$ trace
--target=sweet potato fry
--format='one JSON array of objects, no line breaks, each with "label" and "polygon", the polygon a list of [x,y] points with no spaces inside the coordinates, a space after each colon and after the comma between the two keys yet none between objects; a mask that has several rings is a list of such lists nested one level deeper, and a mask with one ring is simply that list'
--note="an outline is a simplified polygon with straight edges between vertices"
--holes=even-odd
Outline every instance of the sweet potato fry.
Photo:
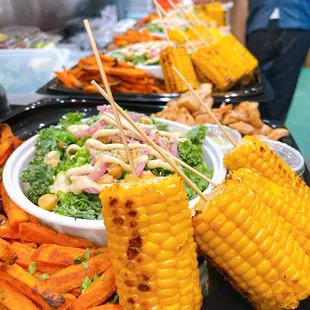
[{"label": "sweet potato fry", "polygon": [[0,245],[5,245],[9,247],[12,245],[7,241],[1,238],[0,239]]},{"label": "sweet potato fry", "polygon": [[52,290],[57,293],[61,293],[63,291],[70,291],[76,288],[81,286],[82,282],[85,277],[93,278],[94,274],[100,274],[106,270],[111,266],[111,262],[109,258],[109,254],[105,253],[106,254],[101,254],[91,258],[87,261],[88,269],[86,270],[82,264],[72,265],[56,273],[47,279],[43,282],[39,283],[35,289],[44,298],[50,298],[50,291]]},{"label": "sweet potato fry", "polygon": [[[1,241],[0,244],[0,262],[4,263],[9,265],[14,264],[17,258],[17,256],[15,252],[10,248],[10,245],[8,245]],[[0,240],[2,240],[1,238]]]},{"label": "sweet potato fry", "polygon": [[32,258],[31,258],[35,251],[36,250],[28,246],[18,242],[14,242],[10,247],[12,251],[16,253],[17,257],[16,263],[20,266],[24,268],[26,268],[31,264],[32,260]]},{"label": "sweet potato fry", "polygon": [[0,147],[0,167],[2,168],[5,163],[9,157],[12,153],[14,149],[13,142],[9,140],[5,140],[7,141],[1,142]]},{"label": "sweet potato fry", "polygon": [[144,77],[146,74],[143,70],[135,68],[122,68],[106,67],[105,70],[106,74],[119,77],[125,76],[126,77],[132,77],[136,78],[140,77]]},{"label": "sweet potato fry", "polygon": [[49,244],[55,244],[63,246],[68,246],[80,248],[94,248],[93,244],[86,240],[81,238],[77,237],[70,236],[62,233],[57,233],[50,229],[39,224],[27,223],[21,223],[19,226],[21,238],[22,242],[32,242],[40,244],[46,243]]},{"label": "sweet potato fry", "polygon": [[62,83],[67,87],[70,88],[72,87],[71,82],[68,76],[67,71],[63,71],[63,72],[56,71],[55,73],[57,77],[61,82]]},{"label": "sweet potato fry", "polygon": [[[60,246],[47,244],[42,244],[35,252],[32,256],[32,260],[36,262],[47,263],[54,265],[69,266],[74,264],[74,260],[79,257],[84,257],[86,253],[84,249],[69,247]],[[91,249],[89,252],[91,257],[92,257],[101,253],[108,253],[108,248],[99,248],[97,249]]]},{"label": "sweet potato fry", "polygon": [[69,73],[69,75],[68,73],[71,84],[74,88],[78,88],[79,89],[83,88],[83,83],[76,77],[72,74]]},{"label": "sweet potato fry", "polygon": [[65,300],[63,296],[59,295],[53,300],[45,301],[39,294],[33,290],[38,282],[38,280],[16,264],[7,267],[5,272],[1,271],[0,273],[1,279],[3,279],[34,302],[39,305],[45,310],[52,310],[52,307],[56,307],[64,303]]},{"label": "sweet potato fry", "polygon": [[13,202],[8,195],[6,191],[2,182],[0,184],[0,193],[2,198],[3,208],[8,218],[9,223],[11,227],[16,228],[18,228],[19,224],[23,222],[28,222],[29,218],[28,214]]},{"label": "sweet potato fry", "polygon": [[[26,269],[27,269],[30,264],[34,261],[32,258],[36,250],[35,249],[24,244],[18,242],[14,242],[11,246],[11,250],[15,253],[16,253],[17,257],[16,263],[20,266]],[[46,273],[50,275],[54,274],[58,272],[62,269],[62,266],[53,264],[38,262],[37,265],[37,270],[43,273]]]},{"label": "sweet potato fry", "polygon": [[89,85],[85,85],[83,88],[84,91],[89,92],[98,92],[96,88],[92,85],[91,84]]},{"label": "sweet potato fry", "polygon": [[78,288],[76,288],[70,291],[70,295],[71,294],[77,298],[78,297],[81,295],[81,291],[80,287]]},{"label": "sweet potato fry", "polygon": [[63,268],[62,266],[49,264],[47,263],[43,263],[39,262],[37,265],[37,270],[38,270],[43,273],[45,273],[51,275],[52,275],[62,270]]},{"label": "sweet potato fry", "polygon": [[65,299],[65,301],[61,306],[56,309],[58,310],[66,310],[71,309],[71,307],[76,298],[74,295],[66,293],[66,294],[63,295]]},{"label": "sweet potato fry", "polygon": [[116,291],[115,276],[112,268],[108,268],[104,273],[104,277],[102,280],[102,276],[98,277],[90,286],[85,293],[80,295],[74,302],[72,305],[71,310],[82,310],[87,309],[91,307],[99,305],[112,295]]},{"label": "sweet potato fry", "polygon": [[15,229],[11,227],[7,219],[1,223],[0,226],[0,238],[7,239],[20,239],[20,234],[18,229]]},{"label": "sweet potato fry", "polygon": [[4,306],[6,309],[13,310],[21,309],[26,310],[39,310],[39,308],[34,305],[29,299],[10,285],[8,284],[1,278],[0,283],[0,292],[1,290],[0,299],[0,304]]},{"label": "sweet potato fry", "polygon": [[93,307],[86,310],[121,310],[121,306],[118,304],[117,304],[108,303],[103,305],[95,307]]},{"label": "sweet potato fry", "polygon": [[19,147],[23,142],[23,141],[14,136],[13,135],[12,143],[13,141],[13,145],[15,149]]}]

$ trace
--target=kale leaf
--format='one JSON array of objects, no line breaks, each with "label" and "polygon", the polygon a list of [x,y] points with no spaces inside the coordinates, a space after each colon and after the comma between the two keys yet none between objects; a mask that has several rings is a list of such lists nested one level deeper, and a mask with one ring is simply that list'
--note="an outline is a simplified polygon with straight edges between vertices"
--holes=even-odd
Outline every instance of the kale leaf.
[{"label": "kale leaf", "polygon": [[74,135],[67,131],[63,128],[59,128],[54,126],[51,126],[51,127],[43,129],[40,131],[35,143],[35,156],[38,157],[43,157],[52,151],[58,151],[61,153],[59,149],[60,144],[62,149],[64,145],[68,145],[77,142],[77,140],[74,136]]},{"label": "kale leaf", "polygon": [[44,163],[42,159],[34,158],[29,164],[26,169],[22,172],[21,179],[22,183],[23,182],[29,183],[29,188],[26,194],[29,200],[35,204],[37,204],[38,200],[41,196],[50,192],[49,187],[54,181],[54,169],[50,166]]},{"label": "kale leaf", "polygon": [[101,211],[101,207],[100,200],[98,195],[94,195],[83,193],[76,195],[70,192],[68,193],[58,192],[58,205],[52,211],[58,214],[75,218],[88,219],[93,220],[98,219]]},{"label": "kale leaf", "polygon": [[68,113],[62,117],[64,118],[59,121],[59,122],[64,128],[68,128],[71,125],[77,124],[81,124],[81,120],[85,117],[85,113],[79,112],[71,112],[73,113]]}]

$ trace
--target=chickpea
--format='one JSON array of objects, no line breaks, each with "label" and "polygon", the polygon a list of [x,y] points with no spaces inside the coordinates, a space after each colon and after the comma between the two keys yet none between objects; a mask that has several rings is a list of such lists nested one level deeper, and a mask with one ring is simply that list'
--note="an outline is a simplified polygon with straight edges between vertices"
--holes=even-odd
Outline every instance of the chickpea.
[{"label": "chickpea", "polygon": [[52,211],[56,206],[58,202],[58,200],[56,196],[52,194],[45,194],[39,198],[38,203],[39,207],[43,209],[48,211]]},{"label": "chickpea", "polygon": [[108,169],[108,174],[116,178],[117,179],[121,178],[123,174],[124,171],[122,167],[118,165],[117,165],[115,166],[114,166]]},{"label": "chickpea", "polygon": [[115,182],[115,181],[114,177],[108,174],[106,174],[100,178],[97,182],[99,184],[110,184]]},{"label": "chickpea", "polygon": [[110,138],[107,136],[104,136],[96,138],[101,142],[106,144],[110,142]]},{"label": "chickpea", "polygon": [[60,151],[61,150],[65,149],[66,146],[64,142],[62,141],[61,141],[57,143],[57,147]]}]

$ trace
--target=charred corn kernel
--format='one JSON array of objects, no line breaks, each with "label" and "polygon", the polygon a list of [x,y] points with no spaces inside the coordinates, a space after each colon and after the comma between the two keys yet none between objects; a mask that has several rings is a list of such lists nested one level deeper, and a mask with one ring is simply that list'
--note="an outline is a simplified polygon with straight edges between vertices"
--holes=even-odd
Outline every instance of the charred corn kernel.
[{"label": "charred corn kernel", "polygon": [[[230,175],[234,179],[242,178],[247,186],[253,190],[259,195],[261,200],[284,220],[284,224],[289,233],[293,235],[295,239],[303,249],[306,254],[310,254],[310,210],[307,201],[300,198],[298,194],[289,188],[284,188],[249,169],[241,168]],[[264,216],[264,210],[262,216]]]},{"label": "charred corn kernel", "polygon": [[170,39],[171,40],[178,44],[184,44],[186,42],[187,34],[186,32],[176,28],[173,28],[168,31],[168,35]]},{"label": "charred corn kernel", "polygon": [[43,209],[48,211],[52,211],[57,205],[58,201],[57,196],[56,196],[52,194],[46,194],[44,195],[43,195],[39,198],[38,203],[39,207]]},{"label": "charred corn kernel", "polygon": [[[254,136],[245,136],[241,141],[237,147],[225,155],[224,160],[224,164],[229,170],[234,171],[240,168],[249,168],[255,171],[284,188],[291,188],[298,194],[299,200],[305,199],[310,200],[310,189],[301,178],[297,176],[293,170],[272,150],[263,142]],[[262,166],[255,169],[255,163],[261,158],[267,166]],[[245,167],[242,163],[244,158],[248,159]]]},{"label": "charred corn kernel", "polygon": [[[284,219],[260,200],[260,195],[245,182],[242,176],[230,178],[216,188],[210,195],[210,200],[202,211],[193,218],[193,225],[197,244],[201,252],[223,273],[229,278],[235,287],[245,293],[256,308],[261,309],[287,309],[289,305],[298,305],[299,300],[310,295],[310,277],[309,258],[299,246],[293,236],[286,227]],[[233,231],[227,236],[218,233],[228,222]],[[222,256],[216,255],[225,248],[226,253]],[[218,213],[215,217],[209,215],[215,213],[214,209],[218,209]]]},{"label": "charred corn kernel", "polygon": [[224,36],[224,38],[223,43],[226,44],[229,49],[235,53],[231,53],[234,54],[240,58],[246,68],[246,72],[244,73],[248,74],[255,70],[258,66],[258,60],[251,53],[247,48],[243,46],[235,36],[231,34]]},{"label": "charred corn kernel", "polygon": [[[199,280],[199,271],[197,267],[196,245],[193,238],[193,229],[191,225],[190,212],[186,198],[183,182],[177,175],[166,178],[141,179],[137,182],[118,183],[106,188],[101,192],[100,197],[103,207],[102,211],[108,235],[108,242],[122,309],[184,309],[199,310],[202,302],[201,290]],[[140,201],[137,197],[142,197],[143,205]],[[160,195],[149,195],[153,193],[160,193]]]},{"label": "charred corn kernel", "polygon": [[199,78],[203,82],[210,82],[215,85],[218,90],[224,90],[228,89],[234,85],[245,73],[245,69],[243,65],[239,68],[238,66],[234,64],[231,54],[227,55],[221,50],[224,45],[223,38],[218,39],[218,40],[207,46],[199,48],[196,52],[193,53],[192,58],[193,62]]},{"label": "charred corn kernel", "polygon": [[190,57],[185,48],[181,47],[166,47],[160,54],[160,64],[161,64],[167,90],[170,93],[180,93],[188,91],[188,87],[184,83],[178,76],[176,72],[172,68],[174,65],[180,72],[191,86],[195,89],[199,87],[199,85],[197,77]]}]

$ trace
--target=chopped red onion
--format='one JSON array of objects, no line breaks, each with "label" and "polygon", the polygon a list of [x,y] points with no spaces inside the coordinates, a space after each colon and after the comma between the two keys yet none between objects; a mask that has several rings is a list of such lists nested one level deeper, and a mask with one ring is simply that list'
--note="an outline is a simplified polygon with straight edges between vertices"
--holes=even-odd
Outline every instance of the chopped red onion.
[{"label": "chopped red onion", "polygon": [[104,126],[104,121],[102,120],[97,123],[93,125],[87,129],[76,133],[75,136],[78,139],[86,136],[90,136],[100,129]]},{"label": "chopped red onion", "polygon": [[173,143],[172,143],[170,151],[173,156],[178,157],[178,142],[176,138],[174,142],[173,140]]},{"label": "chopped red onion", "polygon": [[102,176],[106,173],[108,166],[107,162],[106,164],[105,164],[101,167],[99,171],[95,171],[93,172],[88,175],[89,178],[96,181]]},{"label": "chopped red onion", "polygon": [[146,165],[146,161],[142,161],[136,168],[136,173],[138,177],[142,175],[140,174],[142,174],[144,169]]}]

